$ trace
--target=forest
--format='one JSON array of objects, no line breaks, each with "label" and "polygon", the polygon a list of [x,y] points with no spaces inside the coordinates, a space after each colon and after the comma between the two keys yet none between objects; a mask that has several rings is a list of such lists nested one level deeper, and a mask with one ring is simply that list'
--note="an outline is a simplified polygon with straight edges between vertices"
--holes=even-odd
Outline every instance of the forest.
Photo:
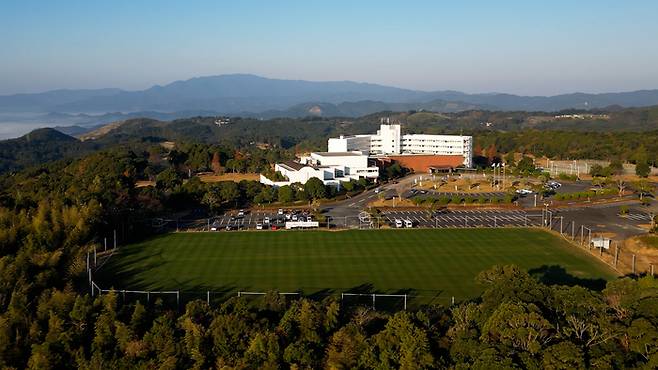
[{"label": "forest", "polygon": [[657,164],[658,156],[658,107],[648,107],[601,111],[565,111],[558,114],[589,114],[594,117],[605,116],[607,119],[555,119],[555,113],[533,112],[468,111],[449,114],[420,111],[398,112],[382,112],[357,118],[321,117],[259,119],[232,116],[229,123],[217,126],[215,117],[193,117],[168,121],[161,121],[143,118],[130,119],[101,134],[85,134],[82,141],[60,133],[53,129],[40,129],[20,138],[0,142],[0,173],[14,171],[55,160],[75,158],[101,150],[127,148],[137,151],[146,150],[154,144],[169,142],[217,145],[240,150],[251,150],[255,148],[283,150],[291,157],[302,152],[326,150],[326,139],[334,136],[376,132],[379,125],[379,118],[387,116],[402,123],[404,132],[435,134],[459,134],[472,135],[476,146],[486,148],[493,144],[502,153],[514,152],[532,156],[546,156],[553,159],[598,159]]}]

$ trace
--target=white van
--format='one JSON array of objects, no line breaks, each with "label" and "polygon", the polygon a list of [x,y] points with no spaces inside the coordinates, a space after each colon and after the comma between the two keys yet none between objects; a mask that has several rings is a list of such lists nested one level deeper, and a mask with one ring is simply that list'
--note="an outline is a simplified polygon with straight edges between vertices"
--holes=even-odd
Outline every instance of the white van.
[{"label": "white van", "polygon": [[406,219],[405,221],[404,219],[404,224],[406,228],[413,228],[413,223],[410,219]]},{"label": "white van", "polygon": [[396,228],[401,228],[403,227],[403,223],[402,220],[398,219],[395,219],[395,224]]}]

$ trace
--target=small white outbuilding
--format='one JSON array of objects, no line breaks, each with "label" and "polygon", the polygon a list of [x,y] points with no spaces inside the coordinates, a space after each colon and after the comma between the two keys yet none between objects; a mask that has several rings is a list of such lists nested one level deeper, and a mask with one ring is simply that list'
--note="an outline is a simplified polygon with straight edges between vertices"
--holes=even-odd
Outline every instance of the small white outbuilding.
[{"label": "small white outbuilding", "polygon": [[603,237],[595,237],[593,238],[592,238],[590,243],[592,247],[597,248],[609,249],[611,245],[611,239]]}]

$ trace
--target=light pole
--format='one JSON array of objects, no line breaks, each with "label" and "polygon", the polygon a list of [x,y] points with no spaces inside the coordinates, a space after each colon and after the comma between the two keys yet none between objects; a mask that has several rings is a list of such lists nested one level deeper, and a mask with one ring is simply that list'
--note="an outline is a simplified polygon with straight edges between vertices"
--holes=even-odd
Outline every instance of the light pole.
[{"label": "light pole", "polygon": [[502,163],[503,172],[502,185],[504,191],[505,188],[505,170],[506,166],[505,163]]}]

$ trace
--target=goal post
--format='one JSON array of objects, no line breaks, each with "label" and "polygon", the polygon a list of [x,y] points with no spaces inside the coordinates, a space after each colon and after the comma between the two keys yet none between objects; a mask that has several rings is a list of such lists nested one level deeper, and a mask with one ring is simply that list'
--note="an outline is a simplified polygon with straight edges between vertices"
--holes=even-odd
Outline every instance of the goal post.
[{"label": "goal post", "polygon": [[393,294],[371,293],[347,293],[343,292],[341,295],[341,304],[351,306],[349,305],[360,306],[367,306],[376,311],[379,303],[380,309],[395,309],[398,304],[403,310],[407,310],[409,296],[406,294]]}]

